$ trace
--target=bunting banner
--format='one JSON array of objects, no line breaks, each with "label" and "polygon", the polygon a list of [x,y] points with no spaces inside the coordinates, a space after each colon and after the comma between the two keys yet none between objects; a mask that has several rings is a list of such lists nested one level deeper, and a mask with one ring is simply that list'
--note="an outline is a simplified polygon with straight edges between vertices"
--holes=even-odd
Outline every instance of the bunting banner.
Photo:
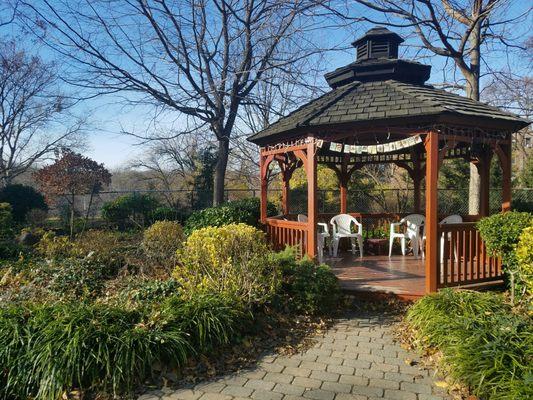
[{"label": "bunting banner", "polygon": [[377,154],[393,152],[395,151],[414,146],[423,141],[419,134],[398,141],[381,144],[361,146],[359,145],[344,145],[341,143],[331,142],[329,147],[330,151],[357,154]]}]

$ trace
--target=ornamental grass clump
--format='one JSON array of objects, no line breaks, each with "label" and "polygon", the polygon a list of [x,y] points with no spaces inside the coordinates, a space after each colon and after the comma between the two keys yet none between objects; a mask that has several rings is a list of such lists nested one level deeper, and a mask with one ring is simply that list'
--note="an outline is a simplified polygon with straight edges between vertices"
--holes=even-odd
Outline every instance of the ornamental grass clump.
[{"label": "ornamental grass clump", "polygon": [[114,395],[131,394],[135,386],[151,376],[157,366],[179,367],[190,357],[219,345],[225,345],[237,339],[249,315],[244,313],[239,306],[229,298],[213,294],[206,294],[189,299],[173,296],[159,303],[133,310],[88,303],[29,304],[11,305],[0,308],[0,399],[32,399],[55,400],[72,390]]},{"label": "ornamental grass clump", "polygon": [[187,239],[181,249],[177,251],[177,266],[174,271],[173,275],[184,287],[186,292],[193,294],[198,290],[225,294],[234,296],[247,304],[265,302],[275,288],[276,280],[275,270],[268,261],[269,250],[263,232],[251,226],[243,224],[231,224],[220,227],[208,227],[194,231]]},{"label": "ornamental grass clump", "polygon": [[434,347],[442,353],[442,361],[451,378],[468,386],[474,394],[481,398],[496,399],[527,399],[533,397],[533,387],[530,382],[533,375],[533,325],[530,316],[515,313],[511,307],[503,302],[502,296],[496,294],[446,289],[423,298],[413,305],[408,312],[406,320],[413,330],[416,344],[421,348]]}]

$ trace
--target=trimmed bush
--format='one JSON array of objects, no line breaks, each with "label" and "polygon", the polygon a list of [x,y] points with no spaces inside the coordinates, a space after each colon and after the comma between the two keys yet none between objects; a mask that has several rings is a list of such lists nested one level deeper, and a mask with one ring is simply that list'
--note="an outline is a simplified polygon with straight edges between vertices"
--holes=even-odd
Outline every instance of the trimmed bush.
[{"label": "trimmed bush", "polygon": [[[194,212],[190,215],[185,224],[185,232],[188,234],[195,230],[210,226],[217,227],[237,223],[242,223],[253,226],[259,226],[260,212],[260,201],[256,198],[251,198],[225,203],[217,207],[213,207]],[[267,203],[267,215],[275,215],[277,211],[275,206],[271,203]]]},{"label": "trimmed bush", "polygon": [[272,255],[272,263],[277,266],[281,274],[282,285],[278,290],[277,297],[282,306],[291,312],[303,314],[323,314],[336,310],[339,304],[340,296],[340,290],[336,276],[335,276],[328,265],[317,265],[309,259],[305,259],[296,261],[294,249],[288,248],[284,251]]},{"label": "trimmed bush", "polygon": [[29,211],[37,209],[44,211],[49,210],[44,197],[40,192],[29,186],[18,184],[12,184],[14,185],[9,185],[0,190],[0,202],[8,202],[12,207],[13,218],[15,222],[20,223],[26,221],[26,217]]},{"label": "trimmed bush", "polygon": [[185,238],[182,227],[179,223],[171,221],[159,221],[156,222],[144,231],[142,245],[145,252],[148,257],[162,265],[172,267],[175,265],[176,256],[176,252],[182,245]]},{"label": "trimmed bush", "polygon": [[60,303],[52,305],[19,305],[0,308],[0,398],[19,399],[31,398],[51,400],[60,399],[64,392],[76,389],[108,392],[113,395],[131,394],[134,386],[149,377],[155,365],[180,366],[190,356],[219,345],[230,343],[236,339],[246,316],[237,305],[226,298],[212,294],[200,296],[186,301],[177,297],[170,297],[157,308],[129,311],[104,305],[93,305],[81,303]]},{"label": "trimmed bush", "polygon": [[143,227],[151,221],[151,215],[160,205],[158,200],[147,194],[137,194],[135,193],[122,196],[112,201],[105,203],[102,207],[102,216],[107,222],[121,229],[129,227]]},{"label": "trimmed bush", "polygon": [[177,266],[174,271],[174,276],[193,294],[197,288],[204,290],[233,295],[248,303],[265,301],[272,290],[276,278],[266,258],[269,253],[263,232],[253,227],[243,224],[232,224],[219,227],[209,227],[193,231],[177,254]]},{"label": "trimmed bush", "polygon": [[516,251],[516,255],[519,274],[522,282],[524,282],[524,289],[529,296],[533,296],[533,224],[527,228],[525,228],[520,236]]},{"label": "trimmed bush", "polygon": [[150,220],[154,222],[166,220],[167,221],[179,221],[181,224],[185,219],[185,214],[181,211],[175,208],[170,207],[166,206],[162,206],[155,209],[150,215]]},{"label": "trimmed bush", "polygon": [[533,326],[530,318],[524,315],[515,314],[509,305],[504,304],[502,297],[496,294],[447,289],[423,298],[413,305],[407,313],[406,321],[413,329],[416,343],[423,348],[434,347],[440,351],[449,376],[471,388],[477,397],[490,399],[528,399],[533,397],[533,387],[530,380],[533,375]]},{"label": "trimmed bush", "polygon": [[533,223],[533,214],[525,212],[517,212],[513,211],[493,215],[482,219],[477,223],[477,227],[484,242],[485,242],[488,252],[501,257],[504,265],[504,272],[512,278],[510,280],[513,299],[516,287],[520,293],[524,284],[522,275],[517,263],[515,251],[522,231]]},{"label": "trimmed bush", "polygon": [[533,220],[533,215],[525,212],[512,212],[499,213],[482,219],[477,223],[477,228],[480,232],[480,234],[486,245],[487,250],[495,255],[502,257],[504,263],[510,267],[516,265],[515,252],[515,247],[523,230],[531,224]]}]

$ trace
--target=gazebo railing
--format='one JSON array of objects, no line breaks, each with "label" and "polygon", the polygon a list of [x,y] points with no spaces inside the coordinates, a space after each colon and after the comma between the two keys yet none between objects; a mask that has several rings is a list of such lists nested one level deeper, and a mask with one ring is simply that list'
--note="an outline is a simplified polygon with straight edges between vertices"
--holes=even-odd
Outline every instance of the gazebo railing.
[{"label": "gazebo railing", "polygon": [[276,250],[282,250],[287,246],[292,246],[296,248],[298,258],[300,258],[305,254],[307,246],[307,241],[308,227],[307,223],[294,221],[292,216],[281,216],[277,217],[266,218],[266,231],[267,237],[272,247]]},{"label": "gazebo railing", "polygon": [[503,276],[502,270],[501,259],[500,259],[489,254],[479,232],[476,228],[474,222],[467,222],[456,224],[443,224],[439,225],[439,237],[444,238],[443,253],[440,258],[440,265],[437,283],[438,288],[456,286],[461,286],[478,283],[501,280]]}]

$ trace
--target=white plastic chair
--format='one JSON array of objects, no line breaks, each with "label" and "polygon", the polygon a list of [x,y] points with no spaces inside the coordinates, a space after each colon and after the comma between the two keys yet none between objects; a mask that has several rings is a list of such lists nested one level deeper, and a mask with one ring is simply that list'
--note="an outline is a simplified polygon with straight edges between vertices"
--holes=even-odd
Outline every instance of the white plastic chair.
[{"label": "white plastic chair", "polygon": [[[330,222],[332,226],[333,257],[337,257],[340,238],[351,238],[352,253],[355,255],[356,250],[355,245],[356,239],[359,247],[360,257],[363,257],[363,245],[362,224],[358,222],[356,218],[347,214],[340,214],[333,217]],[[353,223],[357,228],[357,232],[353,234],[351,228]]]},{"label": "white plastic chair", "polygon": [[[425,216],[418,214],[410,214],[396,223],[391,223],[390,229],[389,250],[389,257],[391,257],[393,244],[395,239],[399,238],[401,242],[402,255],[406,256],[406,241],[410,240],[414,256],[418,257],[421,235],[420,231],[425,222]],[[404,232],[399,232],[395,229],[405,224],[406,227]]]},{"label": "white plastic chair", "polygon": [[[318,227],[320,227],[324,230],[317,232],[317,241],[318,259],[319,263],[323,263],[324,250],[326,238],[330,237],[328,226],[326,223],[317,223]],[[303,214],[298,214],[297,218],[298,222],[302,222],[307,223],[309,218]],[[331,256],[331,242],[329,245],[329,253]]]},{"label": "white plastic chair", "polygon": [[[460,215],[454,214],[446,217],[440,221],[440,224],[449,224],[462,223],[463,219]],[[444,257],[444,252],[445,238],[443,233],[440,239],[440,261],[442,264]],[[421,241],[422,253],[422,257],[425,258],[425,244],[426,240],[425,227],[424,230]],[[455,259],[457,259],[457,249],[454,248]],[[451,240],[451,235],[449,232],[447,240]]]}]

